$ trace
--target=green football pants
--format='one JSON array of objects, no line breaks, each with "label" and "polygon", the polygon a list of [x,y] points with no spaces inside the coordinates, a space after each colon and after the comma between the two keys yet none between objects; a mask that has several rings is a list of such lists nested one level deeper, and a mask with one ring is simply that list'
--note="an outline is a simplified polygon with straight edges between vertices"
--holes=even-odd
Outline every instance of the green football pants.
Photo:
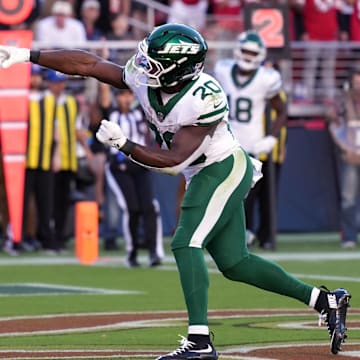
[{"label": "green football pants", "polygon": [[246,245],[245,234],[245,219],[243,202],[250,188],[252,179],[252,166],[249,157],[241,149],[221,162],[212,164],[199,172],[191,181],[183,199],[178,227],[175,233],[172,246],[178,269],[188,312],[190,325],[207,325],[208,292],[209,282],[203,249],[206,248],[225,277],[232,280],[242,282],[270,291],[295,298],[305,303],[309,303],[312,287],[298,280],[287,273],[276,264],[249,253]]}]

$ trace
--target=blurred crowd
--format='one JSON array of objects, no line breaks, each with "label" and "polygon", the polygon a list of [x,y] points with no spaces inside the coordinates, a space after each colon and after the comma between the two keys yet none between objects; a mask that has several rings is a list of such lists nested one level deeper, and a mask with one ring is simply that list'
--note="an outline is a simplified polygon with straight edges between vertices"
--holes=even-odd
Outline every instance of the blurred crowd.
[{"label": "blurred crowd", "polygon": [[[293,63],[282,66],[281,70],[284,76],[285,89],[293,99],[314,103],[329,103],[336,96],[336,92],[346,73],[346,64],[358,58],[359,48],[356,44],[360,39],[360,3],[355,0],[154,0],[150,1],[138,0],[67,0],[35,0],[33,10],[25,22],[9,26],[0,25],[0,29],[32,29],[34,34],[34,40],[40,42],[42,47],[86,47],[86,42],[108,40],[141,40],[155,26],[168,22],[180,22],[194,27],[203,34],[206,39],[222,42],[233,41],[245,27],[245,9],[247,5],[256,4],[285,6],[289,22],[286,24],[290,41],[306,42],[307,46],[293,49],[292,53]],[[132,51],[118,51],[111,49],[110,59],[123,64]],[[354,49],[347,47],[338,49],[341,42],[354,42]],[[221,49],[214,52],[216,57],[229,55],[231,47],[227,53]],[[211,73],[214,62],[209,55],[207,71]]]},{"label": "blurred crowd", "polygon": [[[302,71],[294,78],[301,86],[301,101],[333,103],[336,97],[337,52],[335,46],[318,47],[317,43],[330,44],[360,40],[360,2],[353,0],[276,0],[272,1],[250,0],[164,0],[160,1],[102,0],[35,0],[32,12],[25,22],[13,25],[0,25],[0,30],[13,30],[28,29],[33,31],[34,40],[44,48],[57,48],[70,47],[87,48],[89,41],[99,41],[103,45],[95,50],[100,55],[123,65],[136,48],[124,50],[106,47],[106,41],[141,40],[154,26],[169,22],[180,22],[194,27],[201,32],[207,40],[235,41],[238,34],[244,30],[244,7],[250,3],[263,3],[285,5],[288,12],[290,41],[302,41],[316,44],[303,49],[304,64]],[[7,241],[5,248],[8,252],[15,254],[20,250],[32,251],[41,249],[54,253],[65,251],[69,240],[73,235],[72,204],[80,200],[92,200],[98,203],[101,235],[104,240],[102,246],[107,250],[118,250],[117,237],[120,229],[116,227],[116,208],[119,213],[130,210],[118,204],[111,204],[109,199],[116,198],[106,177],[106,166],[117,160],[116,169],[126,168],[121,159],[115,158],[96,139],[94,135],[102,118],[108,116],[112,110],[104,110],[103,99],[105,90],[95,80],[72,78],[33,65],[31,71],[31,92],[29,101],[33,109],[46,105],[47,97],[71,110],[64,112],[73,114],[73,118],[64,118],[64,123],[71,124],[63,133],[69,134],[67,139],[53,138],[56,149],[49,143],[52,159],[46,168],[31,160],[32,153],[48,151],[28,140],[28,145],[25,192],[23,238],[20,249],[11,242],[11,232],[6,231],[6,225],[2,224],[3,236]],[[161,256],[154,249],[155,239],[146,240],[135,234],[137,230],[131,229],[132,233],[127,244],[128,254],[134,254],[134,247],[148,247],[140,241],[151,242],[153,247],[150,254],[150,263],[159,264]],[[119,93],[107,90],[107,108],[119,111]],[[159,224],[159,211],[158,204],[151,193],[151,217]],[[59,158],[67,152],[74,153],[74,159],[63,161]],[[29,128],[31,132],[31,117],[40,112],[30,111]],[[130,109],[136,108],[136,99],[131,99]],[[320,94],[317,88],[317,77],[322,85]],[[129,264],[138,265],[137,259],[133,257]],[[42,192],[45,188],[49,191],[46,198]],[[356,46],[351,54],[357,58]],[[160,235],[154,230],[154,238]],[[137,218],[136,224],[141,223]]]},{"label": "blurred crowd", "polygon": [[108,40],[119,39],[142,39],[146,33],[146,25],[150,20],[148,14],[154,10],[151,26],[155,26],[168,22],[180,22],[194,27],[208,37],[212,32],[217,39],[222,38],[233,39],[244,27],[243,11],[246,5],[255,3],[272,5],[273,4],[287,6],[289,11],[290,27],[289,25],[290,40],[355,41],[360,39],[359,3],[355,0],[154,0],[150,1],[136,0],[34,0],[33,10],[27,19],[22,23],[8,26],[0,24],[0,29],[33,29],[35,40],[47,42],[53,47],[68,45],[72,46],[81,44],[87,40],[98,40],[105,36]]}]

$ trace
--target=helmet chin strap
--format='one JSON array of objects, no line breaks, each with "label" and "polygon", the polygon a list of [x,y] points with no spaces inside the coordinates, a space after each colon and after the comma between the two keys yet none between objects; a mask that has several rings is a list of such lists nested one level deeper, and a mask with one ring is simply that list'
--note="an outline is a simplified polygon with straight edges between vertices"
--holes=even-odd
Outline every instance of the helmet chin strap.
[{"label": "helmet chin strap", "polygon": [[177,83],[176,85],[170,86],[165,86],[160,89],[165,93],[170,94],[171,94],[179,92],[183,87],[184,86],[183,83]]}]

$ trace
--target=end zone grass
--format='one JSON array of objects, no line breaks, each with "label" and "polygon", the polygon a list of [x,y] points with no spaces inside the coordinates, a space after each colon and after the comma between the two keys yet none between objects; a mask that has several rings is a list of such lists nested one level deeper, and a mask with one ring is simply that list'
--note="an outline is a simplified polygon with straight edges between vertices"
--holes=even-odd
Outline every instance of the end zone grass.
[{"label": "end zone grass", "polygon": [[[4,350],[54,350],[85,349],[167,351],[172,350],[177,346],[178,334],[186,334],[187,327],[184,304],[177,272],[170,252],[161,268],[148,268],[145,264],[141,269],[129,269],[124,267],[124,252],[110,253],[102,252],[100,261],[94,266],[80,266],[72,255],[53,258],[30,254],[10,258],[5,255],[0,255],[0,317],[8,319],[19,316],[59,314],[100,313],[178,311],[181,315],[179,320],[132,325],[72,332],[62,334],[0,335],[0,359]],[[215,345],[221,351],[244,346],[256,346],[260,344],[280,344],[316,342],[327,344],[328,336],[325,328],[317,329],[317,316],[300,303],[292,299],[273,294],[242,284],[231,282],[223,278],[208,258],[210,273],[209,308],[213,311],[233,309],[237,310],[268,309],[279,310],[279,315],[268,316],[262,315],[249,317],[239,314],[232,317],[211,317],[210,325],[215,334]],[[310,234],[304,235],[280,235],[276,252],[255,252],[275,260],[287,270],[305,281],[318,286],[323,284],[330,288],[347,287],[353,296],[348,316],[349,344],[360,343],[359,321],[360,313],[360,289],[359,268],[360,252],[356,250],[340,250],[337,234],[319,235]],[[137,292],[125,294],[59,293],[55,295],[30,293],[21,295],[9,292],[1,294],[1,284],[11,290],[11,284],[23,284],[34,283],[74,287]],[[299,309],[299,314],[286,316],[286,311],[290,311]],[[297,323],[293,326],[284,327],[280,324]],[[142,259],[144,265],[147,260],[145,252]],[[154,359],[151,354],[143,359]],[[19,333],[22,326],[19,321]]]}]

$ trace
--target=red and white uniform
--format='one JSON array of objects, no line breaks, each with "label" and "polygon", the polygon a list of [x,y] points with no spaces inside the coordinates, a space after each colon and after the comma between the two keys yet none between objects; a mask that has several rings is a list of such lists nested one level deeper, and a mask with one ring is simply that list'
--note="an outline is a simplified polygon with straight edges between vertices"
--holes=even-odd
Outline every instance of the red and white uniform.
[{"label": "red and white uniform", "polygon": [[350,41],[360,41],[360,0],[356,0],[353,6],[353,12],[350,19]]},{"label": "red and white uniform", "polygon": [[208,1],[206,0],[172,0],[170,7],[170,12],[168,20],[168,23],[182,23],[191,26],[200,31],[202,31],[206,25],[206,17],[207,13]]},{"label": "red and white uniform", "polygon": [[322,41],[330,41],[337,40],[338,36],[338,24],[337,13],[336,0],[302,0],[304,7],[303,11],[305,32],[308,34],[309,40]]}]

